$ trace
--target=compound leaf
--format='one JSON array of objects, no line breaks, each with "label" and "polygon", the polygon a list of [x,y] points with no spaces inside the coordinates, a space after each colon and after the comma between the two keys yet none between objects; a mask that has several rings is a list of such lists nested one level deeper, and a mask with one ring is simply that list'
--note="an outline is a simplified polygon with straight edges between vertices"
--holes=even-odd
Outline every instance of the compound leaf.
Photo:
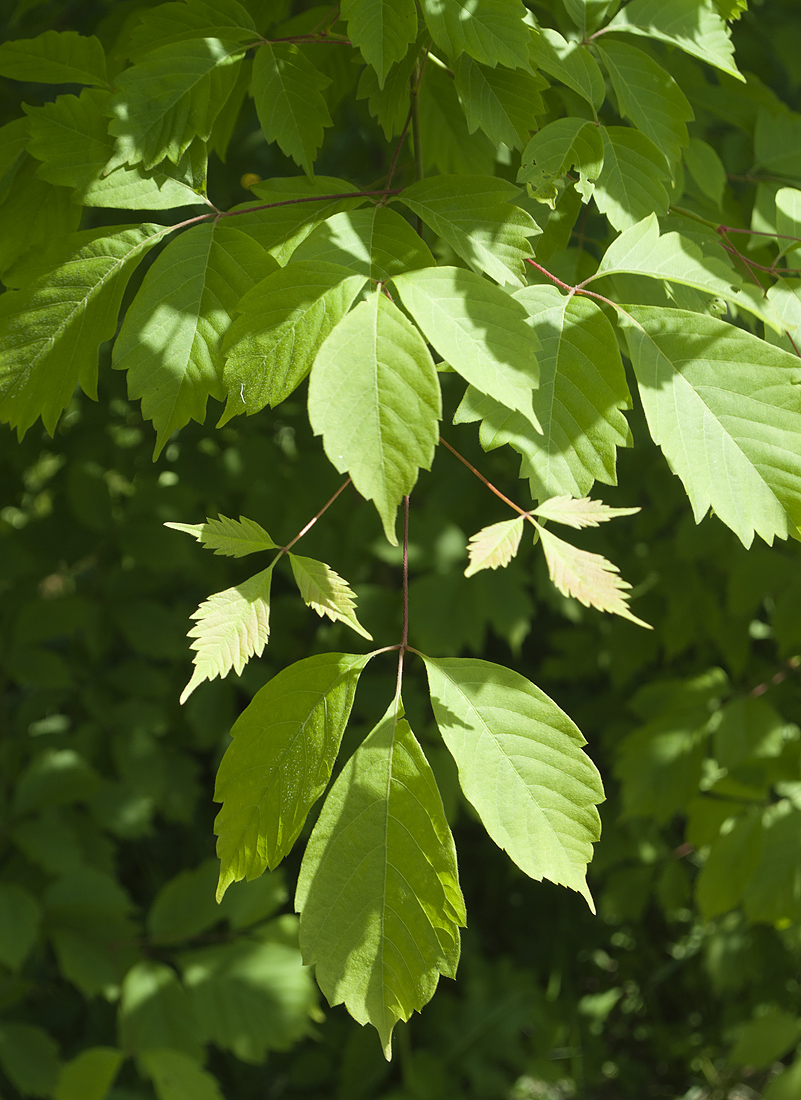
[{"label": "compound leaf", "polygon": [[392,65],[404,58],[408,46],[415,40],[417,33],[417,15],[414,0],[342,0],[340,8],[341,18],[347,21],[349,39],[360,51],[366,62],[376,71],[380,88],[384,87],[386,77]]},{"label": "compound leaf", "polygon": [[241,557],[251,553],[278,548],[278,546],[264,529],[256,522],[245,517],[234,520],[221,515],[216,519],[207,518],[206,523],[196,524],[189,524],[170,522],[165,523],[166,527],[192,535],[198,542],[218,555]]},{"label": "compound leaf", "polygon": [[528,42],[529,32],[523,21],[526,11],[520,0],[475,0],[469,3],[464,0],[422,0],[421,6],[426,24],[437,46],[450,58],[455,59],[466,53],[481,63],[493,67],[500,64],[510,68],[529,68]]},{"label": "compound leaf", "polygon": [[446,744],[457,763],[462,790],[477,811],[490,836],[528,876],[538,880],[545,878],[578,891],[593,909],[585,875],[594,842],[600,837],[600,820],[596,806],[604,797],[600,774],[581,748],[586,743],[577,727],[559,707],[535,685],[514,671],[482,660],[461,658],[435,659],[424,656],[435,718]]},{"label": "compound leaf", "polygon": [[284,669],[260,689],[232,727],[232,741],[222,759],[216,780],[215,800],[224,803],[215,822],[218,855],[221,862],[217,896],[220,901],[231,883],[246,878],[250,880],[277,866],[298,838],[309,810],[328,783],[351,709],[359,677],[370,656],[329,653],[306,658]]},{"label": "compound leaf", "polygon": [[739,79],[744,80],[733,60],[734,50],[731,40],[731,33],[712,0],[633,0],[620,10],[608,26],[609,30],[620,31],[655,39],[677,46],[689,54]]},{"label": "compound leaf", "polygon": [[776,536],[784,538],[801,528],[801,368],[797,357],[717,319],[680,310],[631,305],[621,317],[650,432],[687,491],[698,523],[710,508],[749,547],[755,533],[770,544]]},{"label": "compound leaf", "polygon": [[61,31],[49,30],[32,39],[20,40],[3,43],[0,47],[0,75],[19,81],[53,84],[74,83],[107,87],[106,62],[104,50],[100,40],[94,36],[86,37],[72,31]]},{"label": "compound leaf", "polygon": [[332,331],[317,354],[309,384],[309,418],[315,434],[322,435],[325,451],[338,472],[349,473],[357,490],[376,505],[388,540],[396,546],[395,519],[398,505],[416,483],[419,467],[430,468],[438,438],[441,400],[438,377],[431,355],[420,333],[388,298],[378,292],[357,305]]},{"label": "compound leaf", "polygon": [[284,153],[295,161],[309,176],[313,176],[313,164],[317,149],[321,146],[325,127],[333,124],[321,91],[331,82],[311,62],[298,46],[284,43],[265,43],[256,53],[253,66],[253,93],[260,124],[268,142],[276,142]]},{"label": "compound leaf", "polygon": [[347,582],[325,563],[311,558],[290,554],[290,561],[294,577],[304,602],[321,616],[326,616],[333,621],[340,621],[345,623],[364,638],[372,641],[372,636],[359,623],[355,613],[356,597]]},{"label": "compound leaf", "polygon": [[342,770],[326,800],[308,844],[300,872],[295,905],[301,914],[300,939],[305,964],[315,965],[318,983],[332,1005],[343,1003],[357,1021],[377,1028],[387,1059],[391,1056],[391,1036],[397,1020],[406,1020],[432,998],[441,974],[455,978],[460,949],[459,929],[467,920],[459,884],[454,843],[431,768],[405,719],[394,713],[394,703]]},{"label": "compound leaf", "polygon": [[269,638],[270,589],[274,562],[264,570],[236,586],[214,594],[202,603],[191,617],[196,623],[187,634],[194,639],[190,647],[197,652],[193,659],[195,667],[191,678],[181,694],[180,703],[184,702],[202,681],[226,676],[232,668],[239,675],[250,658],[261,654]]},{"label": "compound leaf", "polygon": [[630,508],[614,508],[586,497],[578,499],[567,496],[552,497],[533,510],[541,519],[552,520],[577,529],[597,526],[616,517],[635,514],[640,511],[640,507]]},{"label": "compound leaf", "polygon": [[470,562],[464,574],[467,578],[484,569],[495,569],[507,566],[517,553],[523,533],[524,518],[520,516],[511,520],[503,521],[484,528],[470,538],[468,548]]}]

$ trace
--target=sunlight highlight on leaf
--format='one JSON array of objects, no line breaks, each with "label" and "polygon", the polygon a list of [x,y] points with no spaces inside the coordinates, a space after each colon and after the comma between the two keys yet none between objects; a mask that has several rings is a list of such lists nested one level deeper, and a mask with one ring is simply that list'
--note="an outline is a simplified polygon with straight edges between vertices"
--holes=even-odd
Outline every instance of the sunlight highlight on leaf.
[{"label": "sunlight highlight on leaf", "polygon": [[484,528],[470,538],[468,549],[471,561],[463,573],[467,578],[484,569],[495,569],[507,566],[517,553],[523,533],[524,519],[521,515],[513,519],[497,523]]},{"label": "sunlight highlight on leaf", "polygon": [[372,637],[358,621],[355,612],[356,597],[347,582],[325,563],[311,558],[289,554],[293,574],[304,602],[322,617],[326,616],[333,621],[342,621],[363,637],[372,641]]}]

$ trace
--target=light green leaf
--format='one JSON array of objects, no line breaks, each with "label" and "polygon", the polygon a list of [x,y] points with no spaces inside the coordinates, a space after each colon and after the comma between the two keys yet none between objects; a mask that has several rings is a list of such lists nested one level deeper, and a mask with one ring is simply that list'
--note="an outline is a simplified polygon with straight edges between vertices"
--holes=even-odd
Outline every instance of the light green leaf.
[{"label": "light green leaf", "polygon": [[449,58],[456,59],[465,52],[481,63],[494,67],[499,63],[510,68],[529,69],[528,43],[529,33],[523,21],[526,11],[520,0],[422,0],[421,6],[426,24],[436,44]]},{"label": "light green leaf", "polygon": [[222,515],[215,519],[208,518],[204,524],[190,524],[167,522],[163,526],[190,534],[204,546],[218,555],[241,557],[251,553],[278,548],[278,546],[261,526],[253,520],[240,516],[239,520],[230,519]]},{"label": "light green leaf", "polygon": [[377,292],[344,317],[322,345],[314,364],[309,383],[309,418],[315,434],[322,435],[326,453],[338,472],[349,473],[357,490],[377,507],[387,539],[396,546],[395,519],[398,505],[415,485],[420,466],[429,470],[438,438],[438,422],[441,415],[441,400],[438,377],[430,353],[420,333],[388,298]]},{"label": "light green leaf", "polygon": [[541,432],[520,415],[469,388],[454,420],[458,423],[481,420],[480,445],[487,451],[508,443],[523,456],[519,476],[529,478],[533,498],[540,499],[562,495],[581,496],[588,492],[596,479],[608,484],[616,484],[616,449],[629,444],[629,430],[621,410],[630,407],[631,400],[614,329],[595,302],[577,296],[567,297],[551,286],[531,286],[515,293],[515,297],[524,306],[539,340],[539,386],[532,394],[534,412]]},{"label": "light green leaf", "polygon": [[243,314],[234,321],[224,340],[223,379],[228,398],[221,425],[241,411],[251,415],[267,405],[275,406],[289,396],[307,375],[325,339],[346,314],[365,283],[365,276],[348,274],[349,269],[319,261],[293,262],[262,280],[246,294],[237,307]]},{"label": "light green leaf", "polygon": [[503,521],[484,528],[470,538],[468,548],[470,562],[464,574],[467,578],[484,569],[494,569],[507,566],[517,553],[523,533],[524,518],[520,516],[511,520]]},{"label": "light green leaf", "polygon": [[707,143],[693,136],[683,154],[685,165],[700,191],[719,206],[722,201],[727,181],[725,168],[717,152]]},{"label": "light green leaf", "polygon": [[125,1057],[124,1051],[108,1047],[96,1046],[84,1050],[62,1066],[54,1095],[54,1100],[105,1100]]},{"label": "light green leaf", "polygon": [[194,639],[190,647],[197,652],[193,659],[195,667],[191,678],[180,696],[180,703],[184,702],[201,682],[227,675],[232,668],[239,675],[251,656],[260,656],[269,638],[270,587],[274,562],[266,569],[236,586],[210,596],[190,617],[197,622],[187,634]]},{"label": "light green leaf", "polygon": [[382,89],[391,66],[403,58],[410,43],[415,40],[417,33],[417,15],[414,0],[342,0],[339,16],[347,22],[348,38],[360,51],[366,62],[377,72],[379,85]]},{"label": "light green leaf", "polygon": [[504,143],[511,148],[521,149],[537,126],[537,117],[545,113],[545,107],[540,94],[545,82],[528,72],[500,67],[491,68],[481,65],[464,53],[456,60],[454,68],[456,87],[463,106],[471,134],[480,127],[495,145]]},{"label": "light green leaf", "polygon": [[579,178],[576,189],[585,203],[589,201],[604,165],[604,142],[598,127],[580,118],[571,117],[557,120],[547,125],[530,139],[523,152],[521,167],[518,173],[518,182],[526,184],[529,195],[554,209],[560,191],[557,184],[573,167],[579,171]]},{"label": "light green leaf", "polygon": [[608,26],[608,29],[644,36],[676,45],[687,53],[743,81],[733,59],[734,48],[731,42],[731,33],[712,0],[633,0],[620,10]]},{"label": "light green leaf", "polygon": [[710,508],[749,547],[755,532],[770,544],[776,536],[784,538],[801,526],[801,367],[798,358],[722,321],[692,312],[632,305],[621,318],[651,435],[660,446],[674,472],[682,479],[698,523]]},{"label": "light green leaf", "polygon": [[0,45],[0,75],[14,80],[52,84],[73,83],[89,85],[107,86],[106,63],[103,47],[99,39],[93,36],[85,37],[73,31],[61,31],[49,30],[32,39],[12,41]]},{"label": "light green leaf", "polygon": [[75,234],[70,243],[68,260],[20,291],[6,292],[0,302],[0,417],[18,430],[20,438],[40,414],[47,430],[52,433],[77,384],[94,399],[97,382],[97,356],[100,345],[113,336],[125,287],[139,260],[169,229],[162,226],[147,224],[134,227],[116,227]]},{"label": "light green leaf", "polygon": [[360,77],[356,95],[356,99],[367,99],[369,112],[380,123],[387,141],[402,132],[410,108],[410,80],[420,54],[420,47],[418,43],[410,47],[402,59],[395,65],[391,67],[383,83],[379,84],[379,78],[375,69],[369,66],[364,68]]},{"label": "light green leaf", "polygon": [[464,378],[478,389],[510,408],[518,411],[538,427],[532,405],[532,390],[538,384],[537,337],[526,321],[524,308],[508,293],[472,272],[460,268],[436,267],[408,273],[393,279],[404,305],[441,356]]},{"label": "light green leaf", "polygon": [[635,130],[624,127],[601,127],[604,144],[604,164],[593,194],[596,204],[615,229],[622,231],[652,213],[665,214],[668,207],[668,195],[664,185],[668,178],[668,171],[665,159],[659,149],[649,138]]},{"label": "light green leaf", "polygon": [[467,920],[459,883],[455,849],[433,773],[406,720],[394,714],[394,703],[342,770],[326,801],[308,844],[300,872],[295,904],[301,915],[300,940],[305,964],[316,965],[316,979],[332,1006],[342,1002],[357,1021],[377,1028],[386,1058],[390,1059],[392,1030],[398,1020],[406,1020],[432,998],[441,974],[455,978],[460,949],[459,929]]},{"label": "light green leaf", "polygon": [[560,592],[600,611],[616,614],[650,630],[651,626],[632,614],[627,606],[629,583],[620,578],[618,568],[601,555],[578,549],[555,536],[551,531],[537,525],[551,580]]},{"label": "light green leaf", "polygon": [[62,96],[40,108],[24,108],[29,116],[30,136],[29,151],[42,162],[37,171],[38,177],[51,183],[75,188],[74,199],[84,205],[128,209],[165,209],[203,203],[207,200],[193,188],[187,176],[189,151],[177,167],[161,165],[148,172],[136,167],[121,166],[105,176],[103,171],[114,151],[114,140],[108,133],[107,107],[112,93],[99,89],[85,89],[80,96]]},{"label": "light green leaf", "polygon": [[801,189],[785,187],[778,190],[775,197],[776,211],[776,231],[779,238],[780,256],[797,250],[801,244]]},{"label": "light green leaf", "polygon": [[14,972],[19,971],[38,937],[41,920],[41,909],[35,897],[26,889],[12,882],[0,883],[0,962]]},{"label": "light green leaf", "polygon": [[138,294],[129,309],[114,348],[113,367],[128,371],[128,391],[130,399],[142,399],[142,416],[152,420],[157,433],[156,454],[160,452],[173,432],[192,420],[204,422],[208,396],[222,400],[222,338],[230,324],[237,301],[259,280],[261,275],[277,265],[256,240],[241,231],[233,218],[225,221],[194,226],[169,243],[147,273]]},{"label": "light green leaf", "polygon": [[541,231],[529,214],[509,201],[519,194],[519,189],[506,181],[491,177],[462,178],[444,175],[418,182],[405,189],[399,200],[440,236],[479,274],[485,273],[501,284],[523,285],[524,260],[533,254],[528,238]]},{"label": "light green leaf", "polygon": [[640,507],[630,508],[614,508],[589,498],[576,499],[567,496],[549,498],[534,510],[534,514],[545,520],[552,520],[576,529],[595,527],[618,516],[633,515],[640,511]]},{"label": "light green leaf", "polygon": [[224,803],[215,823],[220,870],[217,897],[220,901],[231,883],[246,878],[250,880],[277,866],[297,839],[311,807],[327,786],[351,709],[359,676],[370,657],[334,653],[310,657],[287,667],[260,689],[232,727],[232,741],[221,762],[216,781],[215,800]]},{"label": "light green leaf", "polygon": [[372,641],[372,636],[359,623],[355,613],[356,597],[347,582],[325,563],[310,558],[289,554],[294,577],[304,602],[321,616],[326,616],[333,621],[342,621],[363,637]]},{"label": "light green leaf", "polygon": [[309,176],[313,176],[313,164],[317,151],[323,142],[324,128],[333,124],[321,91],[331,82],[310,61],[298,46],[284,43],[265,43],[256,53],[253,68],[253,93],[260,124],[268,142],[276,142],[284,153],[295,161]]},{"label": "light green leaf", "polygon": [[600,819],[595,805],[605,798],[599,773],[581,747],[586,743],[577,727],[559,707],[535,685],[514,671],[482,660],[460,658],[436,659],[425,657],[435,718],[446,744],[457,764],[462,791],[478,812],[489,835],[529,877],[539,880],[544,878],[579,892],[593,906],[586,880],[586,866],[592,856],[592,845],[600,837]]},{"label": "light green leaf", "polygon": [[693,109],[679,86],[667,70],[638,48],[606,38],[596,44],[612,81],[621,115],[626,117],[662,151],[671,169],[681,156],[681,148],[687,145],[689,140],[686,123],[694,118]]},{"label": "light green leaf", "polygon": [[217,1079],[200,1065],[197,1061],[181,1051],[165,1048],[151,1049],[141,1053],[136,1060],[143,1072],[151,1079],[158,1100],[224,1100]]},{"label": "light green leaf", "polygon": [[10,1082],[23,1096],[42,1098],[51,1096],[56,1085],[59,1071],[58,1048],[52,1038],[41,1027],[3,1021],[0,1025],[0,1067]]},{"label": "light green leaf", "polygon": [[609,9],[619,7],[619,0],[564,0],[565,9],[576,26],[584,37],[596,30],[608,15]]},{"label": "light green leaf", "polygon": [[605,99],[605,84],[601,69],[587,47],[574,42],[567,42],[559,32],[548,28],[541,28],[530,38],[530,54],[536,65],[575,91],[587,101],[596,113]]},{"label": "light green leaf", "polygon": [[116,79],[115,92],[109,103],[110,122],[108,131],[117,139],[114,153],[105,169],[108,173],[121,165],[142,163],[147,170],[166,158],[177,165],[195,137],[207,142],[216,118],[234,87],[237,76],[237,48],[212,37],[160,47],[148,54],[144,61],[123,71]]},{"label": "light green leaf", "polygon": [[137,62],[158,47],[176,45],[195,39],[213,38],[232,43],[257,43],[260,37],[249,11],[236,0],[191,0],[191,3],[163,3],[151,8],[137,10],[138,21],[125,42],[127,55]]},{"label": "light green leaf", "polygon": [[334,215],[316,228],[297,249],[293,256],[293,262],[324,263],[339,264],[376,282],[384,282],[403,271],[435,265],[435,260],[428,248],[406,219],[391,208],[378,206]]}]

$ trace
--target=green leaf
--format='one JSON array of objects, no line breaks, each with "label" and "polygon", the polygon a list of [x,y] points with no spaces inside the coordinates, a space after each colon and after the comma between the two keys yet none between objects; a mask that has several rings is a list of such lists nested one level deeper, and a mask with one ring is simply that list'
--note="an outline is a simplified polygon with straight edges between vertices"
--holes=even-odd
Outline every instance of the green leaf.
[{"label": "green leaf", "polygon": [[482,132],[470,134],[462,105],[456,92],[454,80],[432,62],[428,66],[418,94],[420,141],[424,173],[431,175],[450,174],[462,179],[474,176],[493,176],[498,151]]},{"label": "green leaf", "polygon": [[529,214],[509,201],[519,194],[519,189],[506,181],[491,177],[467,178],[443,175],[435,178],[419,181],[404,190],[399,200],[418,216],[479,274],[485,273],[501,284],[523,285],[524,261],[533,254],[528,238],[539,232],[539,228]]},{"label": "green leaf", "polygon": [[191,0],[191,3],[163,3],[149,9],[139,9],[136,13],[138,20],[126,40],[126,54],[137,61],[157,48],[169,45],[177,45],[195,39],[214,38],[233,43],[257,43],[260,37],[249,11],[235,0]]},{"label": "green leaf", "polygon": [[333,124],[321,91],[331,82],[311,62],[298,46],[282,43],[265,43],[256,53],[253,68],[253,93],[260,124],[268,142],[276,142],[284,153],[295,161],[309,176],[313,176],[313,163],[318,149],[322,145],[325,127]]},{"label": "green leaf", "polygon": [[538,427],[532,405],[532,390],[537,385],[539,374],[536,353],[537,337],[527,323],[523,307],[509,294],[472,272],[460,268],[438,267],[408,273],[393,280],[404,304],[426,336],[443,358],[464,378],[482,392],[521,414]]},{"label": "green leaf", "polygon": [[677,46],[689,54],[733,76],[739,80],[744,81],[733,60],[734,50],[731,40],[731,33],[712,0],[633,0],[620,10],[608,26],[610,30],[620,31],[659,40]]},{"label": "green leaf", "polygon": [[529,32],[523,21],[526,11],[520,0],[478,0],[469,4],[462,0],[422,0],[421,6],[425,22],[436,44],[449,58],[456,59],[465,52],[482,64],[494,67],[498,64],[511,68],[529,69],[528,42]]},{"label": "green leaf", "polygon": [[618,567],[600,555],[574,547],[555,536],[551,531],[537,525],[551,580],[560,592],[600,611],[616,614],[640,626],[651,629],[650,625],[632,614],[627,605],[629,583],[620,578]]},{"label": "green leaf", "polygon": [[164,944],[188,940],[213,927],[221,921],[224,915],[215,899],[215,889],[218,873],[218,862],[211,858],[192,870],[184,870],[169,880],[157,893],[147,914],[147,933],[153,942]]},{"label": "green leaf", "polygon": [[49,30],[32,39],[12,41],[0,45],[0,75],[14,80],[52,84],[73,83],[89,85],[107,86],[106,63],[103,47],[99,39],[93,36],[85,37],[73,31],[61,31]]},{"label": "green leaf", "polygon": [[293,262],[306,262],[310,264],[338,264],[376,282],[383,282],[407,270],[435,265],[435,260],[428,248],[406,219],[391,208],[378,206],[334,215],[316,228],[299,246],[293,256]]},{"label": "green leaf", "polygon": [[796,1044],[801,1036],[801,1020],[796,1015],[774,1008],[764,1014],[756,1016],[740,1030],[738,1037],[728,1056],[729,1061],[736,1065],[746,1065],[759,1069],[766,1069],[787,1055]]},{"label": "green leaf", "polygon": [[113,1048],[94,1046],[84,1050],[62,1066],[54,1095],[54,1100],[105,1100],[125,1057],[125,1052]]},{"label": "green leaf", "polygon": [[730,828],[714,841],[696,882],[696,899],[701,913],[706,921],[728,912],[740,904],[758,864],[762,840],[761,813],[756,810],[741,814],[730,822]]},{"label": "green leaf", "polygon": [[707,143],[693,136],[683,154],[685,165],[700,191],[718,206],[722,203],[727,181],[725,168],[717,152]]},{"label": "green leaf", "polygon": [[417,15],[414,0],[342,0],[339,16],[347,22],[348,38],[360,51],[366,62],[377,72],[379,85],[382,89],[391,66],[403,58],[410,43],[415,40],[417,33]]},{"label": "green leaf", "polygon": [[176,168],[161,165],[146,173],[139,167],[121,166],[105,176],[104,170],[114,151],[114,140],[108,133],[107,107],[112,93],[99,89],[85,89],[80,96],[62,96],[40,108],[25,108],[30,120],[29,151],[43,163],[38,167],[37,176],[51,183],[75,188],[74,199],[87,206],[111,207],[118,209],[164,209],[204,203],[204,198],[193,187],[188,175],[189,151]]},{"label": "green leaf", "polygon": [[152,51],[142,62],[127,69],[118,76],[108,110],[111,117],[109,132],[117,139],[114,153],[106,168],[107,173],[121,165],[142,163],[147,170],[166,158],[177,165],[195,137],[208,141],[214,121],[234,87],[237,76],[238,47],[212,38],[159,47]]},{"label": "green leaf", "polygon": [[221,515],[216,519],[207,518],[206,522],[201,524],[188,524],[168,522],[163,526],[190,534],[200,543],[218,555],[241,557],[251,553],[278,548],[278,546],[264,529],[256,522],[241,516],[237,521]]},{"label": "green leaf", "polygon": [[158,1100],[224,1100],[217,1079],[200,1065],[198,1061],[179,1051],[166,1048],[162,1049],[152,1049],[138,1055],[137,1061],[143,1072],[150,1077]]},{"label": "green leaf", "polygon": [[507,566],[517,553],[523,533],[524,518],[520,516],[511,520],[503,521],[484,528],[470,538],[468,548],[470,562],[463,575],[469,577],[484,569],[494,569]]},{"label": "green leaf", "polygon": [[554,209],[560,193],[557,183],[574,167],[579,171],[579,178],[576,189],[585,203],[589,201],[604,165],[604,142],[597,126],[580,118],[571,117],[557,120],[547,125],[530,139],[523,151],[521,168],[518,173],[518,183],[525,183],[530,196]]},{"label": "green leaf", "polygon": [[531,286],[515,293],[515,297],[526,309],[539,340],[539,386],[532,394],[534,414],[542,430],[536,430],[532,423],[493,399],[482,397],[470,387],[454,418],[455,424],[481,420],[480,443],[486,451],[508,443],[523,456],[519,476],[529,478],[533,497],[540,500],[559,495],[581,496],[588,492],[596,479],[608,484],[616,484],[616,449],[629,444],[629,428],[621,410],[630,407],[631,400],[614,329],[599,307],[587,298],[565,296],[552,286]]},{"label": "green leaf", "polygon": [[801,526],[801,369],[798,358],[718,319],[678,310],[633,306],[621,317],[651,434],[662,449],[673,471],[682,479],[698,523],[710,508],[749,547],[755,533],[771,544],[775,536],[785,538]]},{"label": "green leaf", "polygon": [[11,1084],[24,1096],[45,1098],[51,1096],[56,1085],[59,1071],[58,1048],[52,1038],[40,1027],[3,1021],[0,1025],[0,1066]]},{"label": "green leaf", "polygon": [[659,149],[649,138],[635,130],[624,127],[601,127],[604,144],[604,164],[593,193],[597,207],[618,231],[625,230],[651,213],[666,214],[668,206],[668,195],[664,185],[668,178],[668,171],[664,157]]},{"label": "green leaf", "polygon": [[138,1057],[147,1052],[171,1048],[171,1053],[181,1053],[185,1058],[200,1061],[203,1056],[203,1037],[185,992],[172,968],[154,960],[144,960],[132,967],[125,976],[121,990],[118,1021],[121,1047]]},{"label": "green leaf", "polygon": [[230,324],[238,300],[276,263],[258,242],[240,230],[234,219],[194,226],[169,243],[150,268],[128,312],[114,347],[113,367],[128,372],[128,391],[130,399],[142,399],[142,417],[152,420],[157,433],[156,454],[160,452],[173,432],[192,420],[204,422],[208,396],[222,400],[223,337]]},{"label": "green leaf", "polygon": [[615,9],[619,4],[619,0],[564,0],[565,8],[569,16],[584,37],[596,30],[607,16],[610,8]]},{"label": "green leaf", "polygon": [[[0,274],[6,287],[16,287],[30,281],[19,274],[28,259],[39,260],[44,256],[49,256],[55,242],[63,243],[64,238],[79,227],[81,209],[72,202],[69,190],[51,185],[37,176],[38,162],[24,152],[13,167],[6,194],[0,205]],[[23,263],[15,266],[22,257]]]},{"label": "green leaf", "polygon": [[317,355],[309,382],[309,419],[315,435],[322,435],[325,452],[339,473],[349,473],[358,492],[376,505],[388,540],[396,546],[395,521],[398,505],[416,483],[419,467],[430,468],[438,438],[438,422],[441,416],[441,399],[437,371],[422,336],[393,303],[381,293],[376,293],[345,316],[325,341]]},{"label": "green leaf", "polygon": [[307,375],[324,341],[346,314],[365,283],[363,275],[349,275],[349,269],[319,261],[294,262],[269,275],[249,291],[236,307],[243,315],[235,319],[224,340],[223,379],[228,398],[221,424],[243,411],[250,415],[259,411],[266,405],[275,406],[291,394]]},{"label": "green leaf", "polygon": [[38,937],[41,918],[41,909],[35,897],[22,887],[12,882],[0,883],[0,962],[14,972],[19,971]]},{"label": "green leaf", "polygon": [[470,133],[481,128],[495,145],[504,143],[511,148],[521,149],[529,138],[531,132],[537,128],[537,116],[545,114],[545,107],[540,94],[544,81],[527,72],[499,67],[491,68],[481,65],[464,53],[456,60],[454,68],[456,88],[464,108]]},{"label": "green leaf", "polygon": [[364,68],[360,77],[356,95],[356,99],[367,99],[369,112],[378,121],[382,128],[387,141],[402,132],[410,108],[410,80],[420,54],[419,43],[411,46],[402,59],[395,65],[391,67],[383,82],[379,83],[379,77],[375,69],[369,66]]},{"label": "green leaf", "polygon": [[0,306],[0,417],[18,430],[20,438],[40,414],[47,430],[52,433],[77,384],[94,399],[97,383],[97,356],[100,345],[113,336],[125,287],[139,260],[169,230],[162,226],[145,224],[134,227],[116,227],[75,234],[70,241],[68,259],[23,290],[3,294]]},{"label": "green leaf", "polygon": [[600,774],[581,748],[586,742],[573,722],[548,696],[518,672],[481,660],[460,658],[436,659],[425,657],[435,718],[446,744],[457,764],[462,791],[478,812],[489,835],[529,877],[539,880],[544,878],[579,892],[593,906],[586,880],[586,866],[592,855],[592,845],[600,837],[600,820],[596,806],[604,797]]},{"label": "green leaf", "polygon": [[743,907],[749,922],[781,923],[785,924],[799,922],[801,914],[801,811],[786,798],[765,807],[762,818],[762,840],[759,861],[745,892]]},{"label": "green leaf", "polygon": [[309,841],[301,868],[295,904],[301,914],[300,939],[305,964],[316,965],[316,979],[332,1006],[342,1002],[357,1021],[377,1028],[387,1060],[391,1057],[391,1035],[397,1020],[406,1020],[432,998],[441,974],[455,978],[460,949],[459,929],[467,920],[459,883],[455,849],[433,773],[406,720],[394,714],[394,703],[342,770],[325,803]]},{"label": "green leaf", "polygon": [[773,175],[801,179],[801,115],[779,105],[772,108],[761,107],[757,115],[754,136],[755,169]]},{"label": "green leaf", "polygon": [[619,516],[636,514],[641,508],[614,508],[588,498],[577,499],[566,496],[550,498],[533,510],[535,514],[543,519],[558,522],[576,529],[596,526]]},{"label": "green leaf", "polygon": [[298,838],[309,810],[327,786],[351,709],[359,676],[370,657],[334,653],[310,657],[289,666],[262,687],[234,724],[231,742],[219,766],[214,799],[223,804],[215,823],[220,870],[217,897],[220,901],[230,884],[245,878],[251,880],[277,866]]},{"label": "green leaf", "polygon": [[775,197],[776,211],[776,230],[780,246],[780,255],[797,250],[801,242],[801,189],[785,187],[778,190]]},{"label": "green leaf", "polygon": [[694,112],[686,97],[669,72],[640,49],[607,38],[596,44],[612,81],[621,115],[626,117],[662,151],[671,169],[681,155],[681,148],[687,145],[689,140],[686,123],[694,118]]},{"label": "green leaf", "polygon": [[566,41],[560,33],[548,28],[541,28],[530,38],[530,54],[536,65],[575,91],[587,101],[595,113],[599,110],[605,98],[605,84],[601,69],[587,47],[577,43]]},{"label": "green leaf", "polygon": [[326,616],[333,621],[340,621],[345,623],[364,638],[372,641],[372,636],[359,623],[355,613],[356,597],[347,582],[325,563],[290,553],[290,561],[294,577],[304,602],[321,616]]},{"label": "green leaf", "polygon": [[182,704],[202,681],[226,676],[232,668],[239,675],[251,656],[260,656],[269,638],[270,589],[274,562],[269,567],[236,586],[210,596],[190,617],[197,622],[187,634],[194,639],[190,647],[197,652],[193,659],[195,667],[191,678],[179,697]]}]

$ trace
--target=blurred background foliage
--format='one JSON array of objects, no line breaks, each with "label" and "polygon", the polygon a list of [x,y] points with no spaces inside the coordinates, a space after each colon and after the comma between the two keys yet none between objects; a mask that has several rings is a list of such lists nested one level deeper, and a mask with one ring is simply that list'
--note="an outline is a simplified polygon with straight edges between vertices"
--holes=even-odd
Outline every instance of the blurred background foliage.
[{"label": "blurred background foliage", "polygon": [[[801,1094],[799,967],[801,963],[801,583],[796,545],[746,549],[713,517],[696,526],[678,481],[651,445],[638,409],[629,418],[638,449],[619,454],[619,487],[602,493],[607,504],[642,507],[640,514],[585,534],[583,545],[609,556],[634,585],[635,612],[655,625],[652,634],[559,597],[532,547],[507,569],[464,579],[467,536],[508,514],[443,448],[413,495],[410,544],[411,643],[432,654],[473,653],[517,667],[557,700],[580,726],[605,780],[604,831],[589,873],[598,916],[575,894],[526,879],[490,841],[459,794],[450,758],[439,743],[414,661],[406,701],[413,727],[433,762],[455,831],[469,918],[458,982],[444,981],[425,1014],[398,1028],[397,1057],[387,1065],[374,1035],[323,1003],[300,961],[291,897],[300,854],[280,872],[232,888],[217,908],[211,792],[232,721],[267,678],[304,655],[353,646],[343,627],[317,621],[277,571],[270,646],[241,676],[202,685],[182,709],[176,700],[189,674],[188,616],[201,599],[242,579],[241,564],[209,555],[162,523],[244,513],[288,542],[341,483],[309,431],[301,396],[253,419],[186,427],[152,463],[153,435],[106,361],[97,404],[77,397],[51,440],[37,426],[20,442],[4,430],[0,440],[0,1098],[53,1097],[57,1100],[274,1100],[703,1100],[796,1100]],[[304,539],[301,552],[326,560],[357,588],[361,620],[381,646],[396,642],[401,624],[399,552],[384,541],[374,509],[348,490]],[[792,108],[800,108],[801,13],[795,0],[753,1],[733,32],[753,102],[771,89]],[[749,225],[757,186],[737,179],[751,162],[748,117],[729,123],[720,90],[696,64],[675,57],[677,77],[694,88],[695,134],[714,145],[733,177],[732,216]],[[5,37],[30,37],[52,27],[99,34],[110,54],[142,0],[17,0],[0,19]],[[352,91],[358,72],[337,72],[342,101],[318,170],[366,184],[386,173],[392,150]],[[266,178],[296,171],[262,140],[246,99],[225,162],[212,159],[209,192],[223,206],[246,200],[245,172]],[[7,243],[26,217],[30,248],[42,249],[69,224],[69,206],[39,210],[33,184],[27,211],[0,203],[0,231]],[[383,710],[394,681],[394,661],[374,662],[359,689],[342,761]],[[474,426],[446,427],[446,437],[507,494],[526,500],[512,453],[479,451]],[[64,89],[1,82],[0,123]],[[591,217],[579,240],[558,240],[559,206],[552,222],[555,271],[580,270]],[[486,157],[480,143],[449,149],[430,141],[441,157]],[[529,5],[559,22],[561,6]],[[451,415],[460,396],[443,377]],[[115,215],[94,209],[83,227]]]}]

